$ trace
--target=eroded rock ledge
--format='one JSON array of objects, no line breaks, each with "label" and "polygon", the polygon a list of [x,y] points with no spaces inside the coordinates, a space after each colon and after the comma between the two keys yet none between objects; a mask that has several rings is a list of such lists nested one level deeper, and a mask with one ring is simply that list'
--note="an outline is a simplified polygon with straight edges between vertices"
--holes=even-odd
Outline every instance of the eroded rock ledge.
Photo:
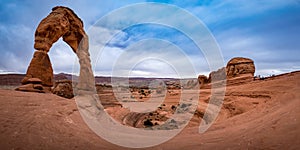
[{"label": "eroded rock ledge", "polygon": [[198,77],[198,81],[200,85],[200,87],[204,88],[205,86],[206,85],[212,82],[215,82],[220,80],[227,79],[227,85],[230,84],[235,84],[241,82],[245,83],[246,82],[252,81],[254,77],[255,69],[254,61],[248,58],[238,57],[234,57],[236,58],[233,58],[228,62],[226,67],[220,68],[220,69],[216,71],[212,71],[209,75],[209,77],[207,77],[204,75],[199,75]]}]

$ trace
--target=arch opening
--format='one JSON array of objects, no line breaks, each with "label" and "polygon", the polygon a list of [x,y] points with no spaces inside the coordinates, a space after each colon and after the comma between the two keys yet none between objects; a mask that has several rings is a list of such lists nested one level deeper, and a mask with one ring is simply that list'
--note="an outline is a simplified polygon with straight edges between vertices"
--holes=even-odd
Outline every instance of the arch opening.
[{"label": "arch opening", "polygon": [[53,44],[58,41],[61,37],[65,43],[70,46],[73,51],[77,56],[79,60],[80,68],[79,82],[77,88],[77,89],[82,90],[87,90],[87,91],[95,89],[94,84],[95,84],[93,72],[91,68],[91,63],[89,55],[89,48],[88,37],[84,30],[82,21],[70,8],[62,6],[57,6],[52,8],[52,12],[40,22],[35,32],[34,49],[36,50],[31,61],[27,70],[26,75],[21,82],[22,86],[19,87],[15,90],[34,92],[50,92],[54,82],[53,75],[53,70],[48,53]]}]

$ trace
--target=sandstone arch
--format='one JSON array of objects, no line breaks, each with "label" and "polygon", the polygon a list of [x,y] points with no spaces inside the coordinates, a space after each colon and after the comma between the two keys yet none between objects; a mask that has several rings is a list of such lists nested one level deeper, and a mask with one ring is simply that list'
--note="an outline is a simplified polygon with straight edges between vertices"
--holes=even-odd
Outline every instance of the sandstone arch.
[{"label": "sandstone arch", "polygon": [[20,83],[24,84],[15,90],[27,91],[40,92],[44,92],[49,91],[53,84],[53,71],[51,63],[49,58],[48,53],[53,43],[55,43],[58,39],[62,37],[65,42],[70,46],[79,59],[80,67],[80,75],[79,80],[78,89],[85,90],[89,90],[94,89],[94,77],[91,66],[88,48],[89,49],[88,37],[83,28],[83,23],[79,17],[69,8],[61,6],[56,7],[52,8],[52,12],[45,18],[41,21],[36,30],[35,35],[34,47],[36,51],[35,52],[33,57],[27,70],[26,75]]}]

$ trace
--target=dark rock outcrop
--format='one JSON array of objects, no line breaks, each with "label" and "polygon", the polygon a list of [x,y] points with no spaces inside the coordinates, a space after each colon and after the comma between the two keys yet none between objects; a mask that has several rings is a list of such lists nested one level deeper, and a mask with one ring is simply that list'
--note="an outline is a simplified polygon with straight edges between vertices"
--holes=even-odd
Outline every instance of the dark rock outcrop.
[{"label": "dark rock outcrop", "polygon": [[69,99],[74,97],[72,83],[70,80],[59,80],[61,81],[57,81],[52,91],[52,93],[65,98],[69,98]]},{"label": "dark rock outcrop", "polygon": [[204,75],[199,75],[198,77],[198,81],[201,88],[204,84],[206,84],[210,82],[206,76]]}]

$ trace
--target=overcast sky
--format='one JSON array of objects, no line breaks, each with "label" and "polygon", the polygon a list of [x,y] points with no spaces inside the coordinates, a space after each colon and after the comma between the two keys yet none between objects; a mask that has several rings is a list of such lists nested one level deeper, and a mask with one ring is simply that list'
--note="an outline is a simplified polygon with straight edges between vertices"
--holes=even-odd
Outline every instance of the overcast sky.
[{"label": "overcast sky", "polygon": [[[195,77],[190,71],[194,70],[196,74],[207,74],[211,71],[201,50],[195,44],[192,39],[175,28],[158,24],[138,24],[121,30],[105,26],[98,26],[96,33],[91,30],[101,18],[108,15],[113,11],[128,5],[144,2],[132,0],[128,1],[102,0],[89,1],[75,0],[58,1],[34,0],[1,0],[0,5],[0,73],[14,72],[25,73],[34,52],[34,32],[40,21],[50,13],[52,7],[60,5],[70,7],[83,20],[85,29],[90,38],[90,49],[102,52],[92,58],[93,68],[96,75],[108,76],[117,74],[121,76],[125,75],[151,77]],[[300,70],[300,0],[198,0],[174,0],[158,1],[147,1],[174,5],[185,10],[202,21],[214,37],[221,51],[225,64],[233,57],[247,57],[254,60],[256,68],[256,75],[268,75]],[[49,54],[55,73],[65,72],[73,74],[73,65],[76,61],[76,56],[68,45],[60,40],[51,47]],[[127,17],[129,21],[136,14],[148,16],[172,15],[173,11],[162,14],[150,7],[147,9],[136,11],[128,11],[120,17]],[[170,21],[173,23],[181,24],[185,27],[197,31],[194,23],[179,17],[175,20]],[[112,36],[110,41],[106,43],[101,39]],[[105,45],[104,49],[98,50],[97,47]],[[111,19],[117,21],[119,16],[115,16]],[[178,70],[184,74],[179,75]]]}]

